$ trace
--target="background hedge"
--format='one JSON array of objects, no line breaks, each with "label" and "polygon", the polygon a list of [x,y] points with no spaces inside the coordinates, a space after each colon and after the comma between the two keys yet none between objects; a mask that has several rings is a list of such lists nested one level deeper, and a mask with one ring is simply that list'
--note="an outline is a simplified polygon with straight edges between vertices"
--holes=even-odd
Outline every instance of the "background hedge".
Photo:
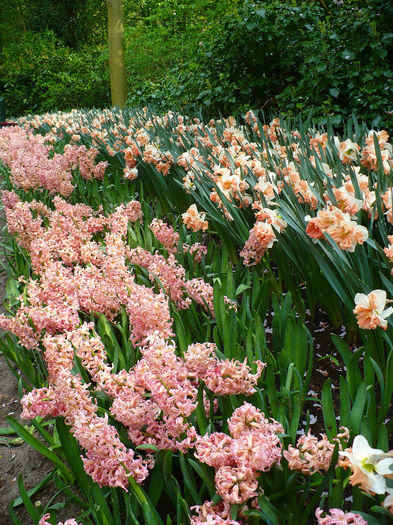
[{"label": "background hedge", "polygon": [[[125,38],[128,81],[128,105],[133,106],[151,104],[161,109],[191,110],[201,105],[206,115],[237,113],[247,108],[262,108],[270,114],[284,113],[289,116],[307,115],[312,111],[315,119],[324,122],[328,116],[337,126],[352,113],[372,126],[393,127],[393,4],[388,0],[306,1],[270,2],[242,0],[212,2],[208,0],[166,0],[159,2],[151,0],[124,0]],[[110,95],[106,45],[106,5],[101,0],[86,0],[82,6],[75,0],[67,2],[56,0],[48,4],[42,0],[4,0],[0,9],[0,93],[5,94],[9,114],[18,115],[34,112],[109,105]]]}]

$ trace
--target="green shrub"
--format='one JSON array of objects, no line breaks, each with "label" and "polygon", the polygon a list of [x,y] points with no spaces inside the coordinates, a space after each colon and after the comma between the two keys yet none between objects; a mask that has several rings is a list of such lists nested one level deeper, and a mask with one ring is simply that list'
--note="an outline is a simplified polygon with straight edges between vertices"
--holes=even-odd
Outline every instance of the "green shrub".
[{"label": "green shrub", "polygon": [[127,71],[129,79],[129,105],[140,106],[141,101],[146,101],[165,109],[182,105],[190,99],[195,99],[203,87],[195,72],[198,67],[197,56],[204,47],[210,46],[216,37],[222,19],[236,15],[238,6],[242,4],[242,0],[223,0],[216,2],[209,0],[187,0],[155,2],[147,1],[142,4],[129,1],[124,2],[125,35]]},{"label": "green shrub", "polygon": [[312,107],[316,107],[315,115],[321,117],[327,114],[334,115],[336,124],[340,123],[352,113],[374,126],[391,126],[393,122],[393,31],[386,26],[387,17],[393,18],[393,4],[385,1],[368,2],[349,3],[334,8],[328,17],[320,16],[319,20],[308,29],[310,35],[301,42],[303,58],[296,81],[285,87],[277,97],[279,108],[293,113],[299,110],[307,110]]},{"label": "green shrub", "polygon": [[209,113],[230,113],[246,107],[262,108],[266,111],[294,116],[300,113],[307,114],[312,110],[315,118],[322,122],[329,116],[337,125],[352,113],[372,125],[389,127],[393,124],[392,102],[393,98],[393,33],[389,22],[393,17],[393,5],[386,0],[365,0],[356,2],[332,2],[327,6],[325,2],[244,2],[241,8],[220,20],[206,40],[203,36],[187,64],[178,64],[153,82],[146,82],[130,91],[129,104],[134,105],[152,103],[164,109],[194,105],[203,105]]},{"label": "green shrub", "polygon": [[31,113],[40,113],[53,110],[67,110],[78,107],[97,106],[103,106],[109,103],[110,96],[108,59],[106,49],[84,47],[76,52],[62,45],[52,32],[38,33],[27,32],[23,40],[5,45],[1,51],[0,64],[0,90],[5,96],[7,107],[7,114],[15,116]]}]

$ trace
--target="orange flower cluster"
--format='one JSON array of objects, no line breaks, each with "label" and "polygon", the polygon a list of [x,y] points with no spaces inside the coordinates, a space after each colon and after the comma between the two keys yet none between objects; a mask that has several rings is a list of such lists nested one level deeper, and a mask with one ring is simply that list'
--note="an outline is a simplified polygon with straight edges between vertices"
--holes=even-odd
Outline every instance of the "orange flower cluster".
[{"label": "orange flower cluster", "polygon": [[366,140],[366,145],[361,153],[361,165],[373,171],[378,171],[378,156],[375,148],[374,137],[376,138],[380,151],[382,162],[382,168],[385,174],[389,173],[393,167],[392,145],[388,143],[389,136],[387,132],[383,130],[378,133],[372,130],[371,130]]},{"label": "orange flower cluster", "polygon": [[195,204],[192,204],[185,213],[182,214],[183,223],[189,228],[196,232],[200,230],[205,231],[208,227],[208,223],[205,219],[205,214],[199,212]]},{"label": "orange flower cluster", "polygon": [[317,217],[313,218],[306,216],[305,219],[307,223],[306,232],[313,240],[326,239],[325,234],[329,235],[342,250],[353,252],[358,244],[362,244],[368,239],[368,232],[366,228],[351,220],[349,214],[343,212],[337,207],[332,206],[318,211]]}]

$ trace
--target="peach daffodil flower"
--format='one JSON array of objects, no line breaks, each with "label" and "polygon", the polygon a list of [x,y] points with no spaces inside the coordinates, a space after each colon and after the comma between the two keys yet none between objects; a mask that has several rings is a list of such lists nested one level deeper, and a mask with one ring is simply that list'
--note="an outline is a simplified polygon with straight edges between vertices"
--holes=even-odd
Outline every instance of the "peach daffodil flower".
[{"label": "peach daffodil flower", "polygon": [[384,310],[387,300],[385,291],[377,289],[368,294],[358,293],[355,296],[355,307],[353,311],[355,313],[359,327],[365,329],[375,329],[378,325],[386,331],[387,325],[386,318],[390,316],[393,312],[393,307],[390,307]]}]

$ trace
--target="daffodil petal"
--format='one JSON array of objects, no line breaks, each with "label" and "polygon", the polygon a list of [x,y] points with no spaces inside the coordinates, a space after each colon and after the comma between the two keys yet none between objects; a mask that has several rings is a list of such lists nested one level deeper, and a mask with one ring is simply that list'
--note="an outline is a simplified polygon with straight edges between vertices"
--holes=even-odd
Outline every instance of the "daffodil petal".
[{"label": "daffodil petal", "polygon": [[381,475],[392,475],[393,473],[393,458],[387,458],[380,460],[376,465],[376,472]]},{"label": "daffodil petal", "polygon": [[355,305],[358,305],[367,308],[369,307],[369,303],[368,296],[362,293],[357,293],[354,299]]}]

